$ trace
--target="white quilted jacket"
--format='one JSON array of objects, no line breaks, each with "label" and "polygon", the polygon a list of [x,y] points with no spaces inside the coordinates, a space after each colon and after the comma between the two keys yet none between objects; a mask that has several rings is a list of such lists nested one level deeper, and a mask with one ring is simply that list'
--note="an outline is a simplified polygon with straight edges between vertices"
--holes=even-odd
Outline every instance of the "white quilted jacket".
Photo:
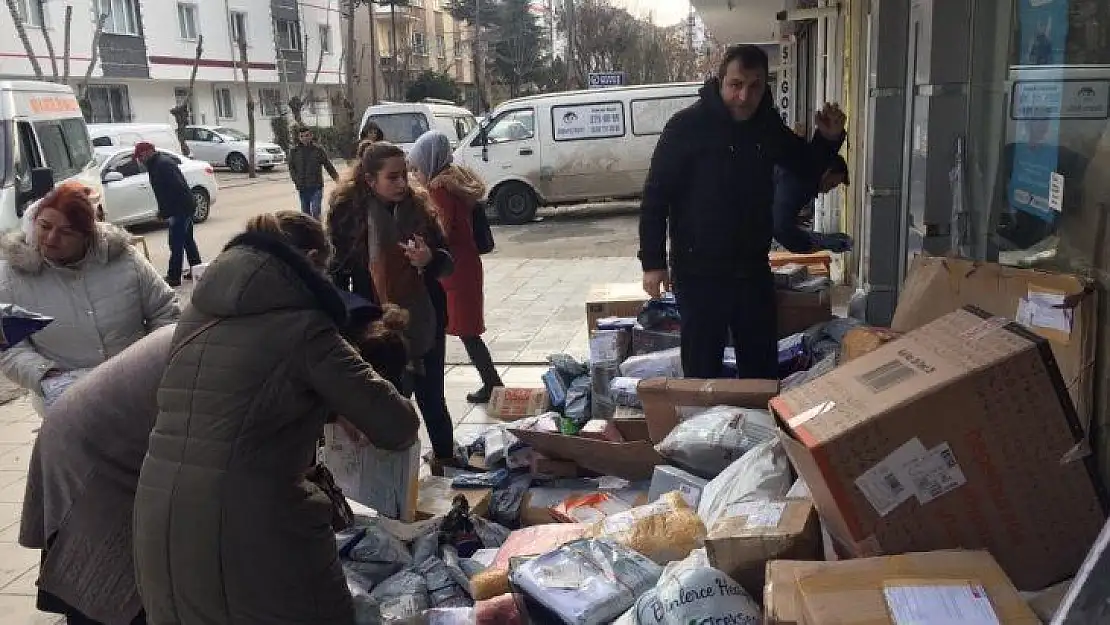
[{"label": "white quilted jacket", "polygon": [[53,368],[64,370],[92,368],[110,358],[155,329],[176,322],[180,309],[176,295],[150,263],[131,246],[129,233],[112,225],[98,223],[94,242],[84,260],[74,267],[56,265],[44,259],[21,232],[7,233],[0,241],[0,302],[7,302],[55,318],[54,322],[22,343],[0,353],[0,372],[17,384],[41,395],[40,383],[45,372]]}]

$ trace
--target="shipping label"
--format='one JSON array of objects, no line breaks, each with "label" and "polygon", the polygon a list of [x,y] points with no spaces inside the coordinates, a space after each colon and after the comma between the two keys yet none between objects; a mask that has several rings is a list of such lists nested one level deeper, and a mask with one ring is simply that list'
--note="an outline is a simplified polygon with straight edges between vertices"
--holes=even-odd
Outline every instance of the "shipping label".
[{"label": "shipping label", "polygon": [[914,585],[887,582],[882,590],[894,625],[1000,625],[1000,621],[994,610],[990,599],[984,587],[977,583],[959,583],[931,585],[923,585],[919,582]]},{"label": "shipping label", "polygon": [[884,517],[900,505],[916,495],[907,467],[925,455],[926,450],[918,438],[913,438],[894,451],[883,460],[859,476],[855,481],[857,487],[880,516]]},{"label": "shipping label", "polygon": [[965,484],[967,480],[956,460],[950,447],[946,442],[930,450],[919,459],[909,465],[908,470],[913,482],[915,494],[920,504],[924,505]]},{"label": "shipping label", "polygon": [[726,507],[724,518],[746,517],[745,527],[750,528],[769,528],[778,527],[785,512],[787,502],[751,501],[733,503]]}]

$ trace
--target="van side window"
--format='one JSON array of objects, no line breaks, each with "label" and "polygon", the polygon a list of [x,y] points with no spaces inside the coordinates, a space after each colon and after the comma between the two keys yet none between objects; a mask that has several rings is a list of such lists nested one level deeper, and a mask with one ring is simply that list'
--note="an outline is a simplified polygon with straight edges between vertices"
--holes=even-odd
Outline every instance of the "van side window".
[{"label": "van side window", "polygon": [[61,181],[79,173],[92,160],[92,148],[82,119],[66,119],[34,122],[34,129],[42,148],[45,164],[53,170],[55,180]]},{"label": "van side window", "polygon": [[92,140],[92,145],[95,147],[109,147],[113,145],[112,138],[107,136],[100,136],[102,137],[97,137]]},{"label": "van side window", "polygon": [[108,166],[106,171],[113,172],[117,172],[125,177],[129,177],[145,173],[145,168],[135,160],[132,154],[124,153],[113,157]]},{"label": "van side window", "polygon": [[535,115],[533,110],[528,109],[505,112],[490,124],[486,133],[490,144],[493,144],[532,139],[535,135]]},{"label": "van side window", "polygon": [[35,140],[33,130],[29,122],[18,122],[18,136],[20,148],[20,157],[16,163],[15,173],[20,183],[20,191],[29,191],[31,187],[30,170],[42,166],[42,158]]},{"label": "van side window", "polygon": [[661,134],[666,123],[678,112],[696,103],[699,97],[695,95],[662,98],[633,99],[630,104],[632,133],[637,136],[654,135]]},{"label": "van side window", "polygon": [[375,122],[382,130],[385,140],[396,144],[413,143],[421,135],[429,130],[429,122],[423,113],[397,113],[395,114],[379,114],[370,116],[369,121]]}]

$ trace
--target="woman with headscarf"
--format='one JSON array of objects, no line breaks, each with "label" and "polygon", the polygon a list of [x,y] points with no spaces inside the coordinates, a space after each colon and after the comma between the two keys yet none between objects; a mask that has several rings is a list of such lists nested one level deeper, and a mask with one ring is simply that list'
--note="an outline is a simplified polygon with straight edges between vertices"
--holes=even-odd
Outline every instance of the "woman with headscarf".
[{"label": "woman with headscarf", "polygon": [[59,185],[33,208],[25,220],[26,230],[9,233],[0,238],[0,302],[11,303],[55,319],[39,333],[0,354],[0,373],[31,392],[36,410],[43,414],[46,396],[58,394],[54,388],[114,356],[155,329],[174,323],[180,312],[177,296],[150,262],[131,245],[131,235],[121,228],[98,221],[86,187],[73,181]]},{"label": "woman with headscarf", "polygon": [[297,210],[253,217],[245,233],[234,238],[197,283],[189,306],[179,323],[158,392],[158,412],[139,478],[134,507],[134,541],[136,576],[147,618],[153,623],[354,625],[353,603],[336,552],[331,499],[305,475],[315,463],[318,442],[329,415],[341,414],[378,449],[405,450],[415,442],[419,425],[413,406],[364,361],[340,332],[348,317],[347,305],[325,275],[332,250],[320,222]]},{"label": "woman with headscarf", "polygon": [[484,403],[489,402],[493,388],[504,386],[482,335],[486,329],[484,323],[483,267],[473,232],[474,209],[485,194],[485,186],[475,173],[454,163],[449,137],[440,131],[432,130],[419,137],[408,156],[409,162],[419,182],[427,188],[444,228],[448,246],[455,261],[455,271],[440,280],[446,290],[448,318],[446,333],[460,338],[472,363],[479,372],[482,388],[466,396],[469,403]]}]

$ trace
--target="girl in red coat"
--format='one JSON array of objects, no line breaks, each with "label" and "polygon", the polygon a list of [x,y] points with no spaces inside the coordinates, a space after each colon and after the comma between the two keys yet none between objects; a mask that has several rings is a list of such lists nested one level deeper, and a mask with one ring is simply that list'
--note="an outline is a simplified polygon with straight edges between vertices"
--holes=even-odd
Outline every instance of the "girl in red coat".
[{"label": "girl in red coat", "polygon": [[472,172],[453,163],[452,149],[448,137],[440,131],[432,130],[419,137],[407,157],[416,177],[427,189],[439,214],[445,233],[449,250],[455,261],[455,272],[440,280],[447,294],[447,334],[459,337],[482,380],[482,388],[466,397],[469,403],[485,403],[489,401],[493,388],[503,385],[488,348],[480,336],[484,333],[483,267],[473,234],[473,217],[475,206],[485,193],[484,185]]}]

